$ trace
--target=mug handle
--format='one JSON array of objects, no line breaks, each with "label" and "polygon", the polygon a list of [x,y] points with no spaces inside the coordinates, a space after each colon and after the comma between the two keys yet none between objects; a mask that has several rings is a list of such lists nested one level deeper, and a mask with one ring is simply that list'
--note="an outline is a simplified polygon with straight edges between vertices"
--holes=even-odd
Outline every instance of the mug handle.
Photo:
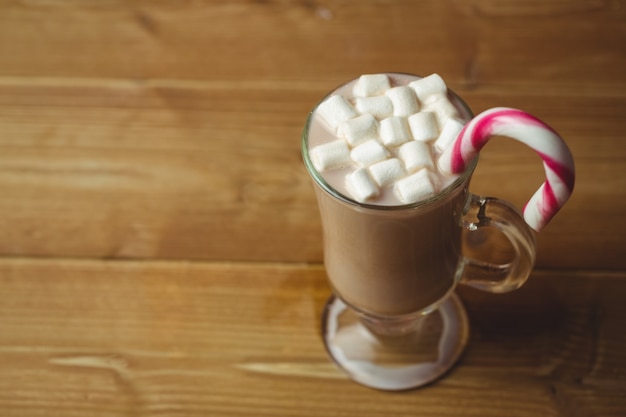
[{"label": "mug handle", "polygon": [[526,282],[533,268],[536,256],[534,232],[527,224],[518,210],[506,201],[490,197],[482,197],[471,194],[462,219],[463,235],[463,253],[460,283],[482,290],[494,293],[502,293],[516,290]]}]

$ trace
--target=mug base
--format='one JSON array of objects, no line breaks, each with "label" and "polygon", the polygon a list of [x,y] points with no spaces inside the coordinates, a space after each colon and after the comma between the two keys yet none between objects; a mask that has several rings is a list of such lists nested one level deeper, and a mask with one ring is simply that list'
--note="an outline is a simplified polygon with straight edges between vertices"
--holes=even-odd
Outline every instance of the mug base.
[{"label": "mug base", "polygon": [[371,388],[394,391],[417,388],[428,384],[438,379],[451,369],[459,358],[467,343],[469,336],[469,325],[466,311],[459,298],[453,293],[429,314],[416,319],[415,325],[402,334],[386,334],[372,331],[355,311],[350,308],[339,298],[334,295],[327,302],[322,319],[322,336],[329,355],[354,381]]}]

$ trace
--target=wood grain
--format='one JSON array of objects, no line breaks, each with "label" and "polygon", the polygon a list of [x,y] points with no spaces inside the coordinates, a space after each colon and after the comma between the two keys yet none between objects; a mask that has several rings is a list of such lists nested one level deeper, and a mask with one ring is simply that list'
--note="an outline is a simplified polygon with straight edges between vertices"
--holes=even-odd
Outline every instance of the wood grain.
[{"label": "wood grain", "polygon": [[[0,390],[0,417],[72,416],[403,416],[622,417],[626,412],[626,221],[626,146],[622,137],[626,127],[626,6],[623,0],[444,0],[440,1],[154,0],[9,0],[0,2]],[[537,270],[523,289],[501,297],[461,288],[472,326],[470,343],[458,366],[447,377],[421,390],[393,394],[366,389],[348,380],[327,358],[318,331],[321,310],[330,292],[322,265],[321,227],[312,186],[300,158],[300,135],[307,113],[330,89],[362,73],[384,72],[437,73],[478,112],[494,106],[521,107],[545,120],[564,136],[576,159],[577,183],[570,203],[538,237]],[[543,178],[539,158],[520,144],[497,138],[484,149],[470,188],[477,194],[499,196],[521,207]]]},{"label": "wood grain", "polygon": [[[248,84],[245,88],[231,83],[178,86],[127,83],[67,85],[51,80],[35,86],[17,83],[0,85],[0,105],[2,129],[0,160],[0,226],[7,238],[0,240],[0,253],[16,256],[39,256],[190,259],[321,262],[321,230],[312,186],[299,156],[299,138],[305,116],[319,97],[310,87],[290,83]],[[621,268],[625,267],[626,225],[621,218],[626,209],[624,165],[626,147],[617,132],[625,125],[621,112],[626,99],[553,97],[538,99],[509,93],[509,105],[529,109],[552,123],[567,139],[577,160],[578,180],[574,196],[564,210],[540,236],[539,266],[594,268]],[[486,147],[472,187],[474,192],[501,197],[521,207],[543,179],[540,159],[521,145],[501,139]],[[488,93],[467,92],[466,99],[479,110],[498,100]],[[566,107],[573,109],[571,115],[559,112]]]},{"label": "wood grain", "polygon": [[[391,70],[425,73],[440,72],[477,112],[497,104],[523,108],[545,119],[565,136],[576,157],[579,179],[572,202],[540,237],[539,267],[625,268],[626,229],[621,218],[626,207],[623,161],[626,153],[621,134],[626,126],[622,116],[626,105],[626,58],[620,43],[626,35],[622,2],[408,2],[332,2],[324,5],[305,2],[231,2],[105,1],[87,5],[76,1],[6,1],[0,16],[0,226],[5,237],[0,242],[0,253],[10,256],[30,256],[319,262],[321,258],[320,227],[312,190],[299,158],[299,137],[306,114],[325,93],[339,83],[364,72]],[[483,162],[474,180],[475,192],[503,197],[521,206],[542,179],[538,159],[514,144],[502,143],[483,151]]]},{"label": "wood grain", "polygon": [[626,408],[626,365],[624,328],[626,280],[623,273],[606,274],[537,272],[522,290],[505,296],[488,295],[464,289],[461,293],[469,311],[472,328],[470,344],[459,365],[441,381],[423,389],[403,394],[376,392],[348,381],[327,359],[318,331],[321,310],[329,291],[323,269],[317,266],[168,262],[49,261],[7,260],[0,262],[0,284],[4,292],[0,302],[0,401],[3,416],[44,415],[49,409],[62,416],[140,415],[307,416],[321,415],[414,415],[416,409],[426,416],[462,415],[465,411],[484,416],[621,416]]},{"label": "wood grain", "polygon": [[[427,73],[439,71],[455,84],[462,83],[480,88],[485,84],[515,85],[545,93],[547,89],[565,91],[584,89],[624,94],[623,66],[625,61],[623,49],[625,11],[621,0],[604,1],[520,0],[501,2],[491,0],[394,2],[386,0],[329,2],[236,0],[230,1],[106,0],[93,3],[47,0],[5,1],[0,28],[3,53],[0,57],[2,75],[139,79],[159,78],[227,80],[258,79],[283,81],[322,80],[337,83],[366,72],[395,70]],[[591,77],[601,70],[602,77]]]}]

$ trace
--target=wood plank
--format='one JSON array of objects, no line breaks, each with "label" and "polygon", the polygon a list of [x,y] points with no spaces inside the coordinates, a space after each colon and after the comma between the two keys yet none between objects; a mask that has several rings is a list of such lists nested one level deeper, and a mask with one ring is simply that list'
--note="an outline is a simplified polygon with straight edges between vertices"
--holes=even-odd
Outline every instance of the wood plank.
[{"label": "wood plank", "polygon": [[95,77],[143,80],[157,78],[197,80],[323,80],[333,85],[363,73],[393,70],[425,74],[440,71],[451,83],[479,88],[493,85],[536,90],[543,93],[591,91],[623,96],[626,92],[623,76],[626,60],[622,45],[626,37],[626,12],[620,1],[516,1],[473,0],[450,2],[328,1],[323,3],[292,1],[194,1],[110,0],[93,3],[41,0],[4,2],[0,16],[0,76]]},{"label": "wood plank", "polygon": [[[36,85],[14,81],[0,85],[0,214],[0,253],[9,256],[53,256],[72,257],[201,259],[222,260],[320,262],[322,258],[320,223],[311,182],[301,163],[299,139],[305,116],[320,97],[322,86],[297,83],[199,83],[183,84],[86,81],[78,86],[49,78]],[[539,267],[625,268],[626,224],[621,220],[626,208],[626,187],[623,162],[626,158],[626,147],[619,133],[626,129],[622,111],[626,106],[626,98],[586,97],[537,97],[511,93],[505,105],[525,108],[548,121],[567,138],[577,162],[578,180],[573,199],[548,228],[539,235]],[[529,150],[512,141],[494,140],[484,151],[471,188],[477,193],[502,197],[521,207],[542,181],[543,171],[538,158]],[[466,90],[460,92],[478,113],[499,99],[495,93]]]},{"label": "wood plank", "polygon": [[318,332],[320,313],[329,292],[322,267],[311,265],[162,262],[59,261],[7,259],[0,261],[0,369],[0,408],[3,416],[41,416],[53,411],[59,416],[184,415],[259,416],[415,415],[415,410],[430,416],[477,415],[486,416],[622,416],[626,410],[626,345],[625,318],[626,276],[622,273],[537,271],[525,287],[509,295],[490,295],[464,289],[461,293],[468,309],[472,328],[470,344],[459,365],[444,379],[424,389],[397,394],[374,391],[350,382],[328,362]]}]

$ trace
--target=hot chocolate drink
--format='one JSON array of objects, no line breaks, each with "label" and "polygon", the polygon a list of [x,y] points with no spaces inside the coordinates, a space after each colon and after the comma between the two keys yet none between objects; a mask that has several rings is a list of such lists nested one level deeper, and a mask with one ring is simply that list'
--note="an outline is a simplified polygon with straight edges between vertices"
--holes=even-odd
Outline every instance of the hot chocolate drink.
[{"label": "hot chocolate drink", "polygon": [[[388,390],[401,390],[424,385],[442,376],[458,359],[468,339],[468,320],[462,304],[453,291],[457,282],[494,293],[513,291],[523,285],[531,272],[535,257],[535,242],[532,230],[540,231],[570,197],[574,183],[574,165],[570,150],[556,131],[534,116],[521,110],[503,107],[489,109],[474,117],[464,103],[448,89],[439,75],[420,77],[402,74],[373,74],[363,76],[335,90],[316,107],[307,120],[302,140],[303,160],[313,180],[322,219],[325,265],[334,294],[329,298],[322,316],[322,336],[329,354],[354,380],[370,387]],[[468,187],[480,150],[493,137],[504,136],[520,141],[536,151],[543,161],[546,179],[524,207],[523,215],[504,200],[470,194]],[[512,249],[506,260],[493,259],[494,247]]]},{"label": "hot chocolate drink", "polygon": [[362,77],[335,90],[310,115],[305,131],[304,152],[306,164],[316,181],[316,191],[323,223],[325,267],[336,294],[355,309],[379,316],[411,314],[430,309],[452,289],[462,270],[458,265],[461,258],[461,219],[468,194],[467,188],[472,167],[459,176],[444,175],[437,169],[437,158],[446,146],[455,138],[465,122],[471,118],[471,113],[458,97],[451,93],[437,76],[423,78],[402,74],[380,74]]}]

